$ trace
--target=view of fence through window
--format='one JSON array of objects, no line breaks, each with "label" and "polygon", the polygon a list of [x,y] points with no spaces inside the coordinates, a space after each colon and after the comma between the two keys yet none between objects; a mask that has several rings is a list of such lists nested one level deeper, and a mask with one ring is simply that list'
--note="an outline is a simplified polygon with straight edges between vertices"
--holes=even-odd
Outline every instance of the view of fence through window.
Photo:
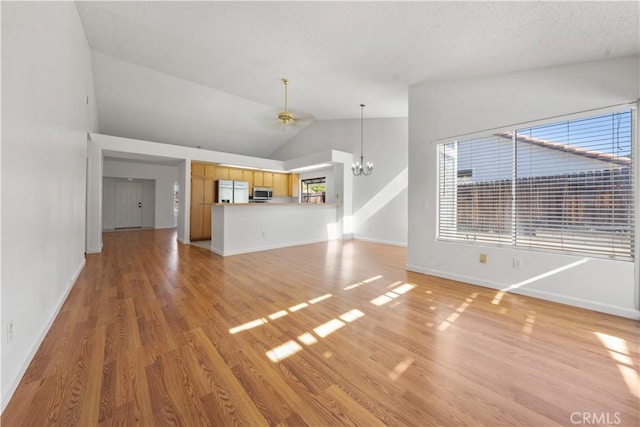
[{"label": "view of fence through window", "polygon": [[632,160],[632,111],[615,113],[493,134],[482,138],[439,144],[439,238],[445,240],[464,240],[585,253],[631,260],[634,252],[634,168]]},{"label": "view of fence through window", "polygon": [[320,178],[304,179],[301,180],[301,203],[316,203],[318,204],[325,203],[326,199],[326,177],[318,177]]}]

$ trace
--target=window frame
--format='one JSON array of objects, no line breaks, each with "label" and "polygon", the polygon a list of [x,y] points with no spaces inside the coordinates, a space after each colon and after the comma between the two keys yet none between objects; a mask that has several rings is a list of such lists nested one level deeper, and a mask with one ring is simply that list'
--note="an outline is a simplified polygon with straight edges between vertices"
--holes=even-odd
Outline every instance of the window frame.
[{"label": "window frame", "polygon": [[[300,179],[300,204],[326,204],[326,176],[322,176],[320,177]],[[325,192],[322,193],[322,200],[320,203],[307,201],[303,201],[304,197],[304,186],[307,185],[307,189],[310,184],[321,184],[319,183],[325,184]]]},{"label": "window frame", "polygon": [[[542,119],[524,123],[464,134],[457,136],[438,139],[431,144],[435,152],[436,188],[435,240],[442,243],[465,244],[496,247],[550,254],[572,255],[590,258],[605,259],[634,263],[640,259],[640,245],[638,241],[638,226],[640,222],[640,172],[638,168],[640,164],[640,124],[638,120],[638,102],[634,102],[576,113]],[[510,227],[514,238],[508,243],[498,237],[497,241],[456,238],[449,236],[442,237],[441,219],[442,209],[441,198],[442,194],[441,149],[445,144],[484,138],[488,138],[499,133],[512,132],[514,136],[513,141],[515,151],[516,136],[521,130],[541,126],[558,124],[605,115],[630,112],[630,129],[631,164],[629,168],[631,176],[630,184],[633,188],[630,205],[633,210],[630,220],[630,243],[628,255],[620,255],[589,252],[585,250],[574,250],[564,247],[556,249],[545,247],[518,244],[516,237],[517,222],[513,222]],[[456,186],[460,183],[457,170],[449,172],[456,177]],[[515,198],[515,183],[510,197]],[[476,174],[473,168],[471,174]],[[511,206],[515,207],[515,200]],[[523,236],[517,235],[522,240]],[[456,233],[458,228],[456,223]]]}]

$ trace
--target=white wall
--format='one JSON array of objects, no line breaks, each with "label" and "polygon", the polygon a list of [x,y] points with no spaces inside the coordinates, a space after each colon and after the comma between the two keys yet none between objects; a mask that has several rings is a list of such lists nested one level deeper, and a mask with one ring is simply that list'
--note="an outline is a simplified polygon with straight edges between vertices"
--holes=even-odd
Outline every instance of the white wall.
[{"label": "white wall", "polygon": [[[378,242],[405,245],[407,241],[407,183],[408,151],[408,121],[404,118],[391,118],[389,119],[365,119],[364,128],[364,147],[365,161],[372,161],[375,166],[373,174],[369,176],[353,177],[353,223],[354,237]],[[327,149],[334,149],[353,153],[355,161],[360,159],[360,119],[355,120],[326,120],[314,122],[272,154],[272,158],[286,160],[304,156]],[[339,198],[334,201],[341,202]]]},{"label": "white wall", "polygon": [[[634,277],[634,263],[537,252],[500,247],[440,242],[436,240],[437,202],[437,164],[436,141],[440,139],[544,119],[634,101],[639,98],[638,57],[633,57],[485,77],[410,87],[409,148],[409,234],[408,267],[412,270],[500,289],[521,284],[512,291],[629,317],[640,318],[638,307],[638,284]],[[523,258],[524,266],[519,271],[513,268],[513,257]],[[479,264],[480,252],[488,254],[488,264]]]},{"label": "white wall", "polygon": [[[123,178],[111,178],[105,177],[103,180],[103,191],[102,218],[103,230],[108,231],[114,231],[116,224],[116,186],[117,182],[131,182]],[[155,228],[155,212],[156,208],[155,201],[155,180],[133,180],[132,182],[141,182],[141,196],[142,200],[141,217],[141,226],[147,228]]]},{"label": "white wall", "polygon": [[[178,180],[178,166],[153,164],[130,161],[122,161],[105,159],[103,163],[103,176],[111,178],[150,180],[155,180],[155,201],[151,202],[155,207],[154,211],[155,223],[142,226],[153,226],[156,228],[171,228],[175,226],[174,203],[174,185]],[[113,228],[107,226],[104,216],[103,217],[103,229]],[[150,220],[148,211],[145,220],[147,224]],[[103,188],[103,194],[107,190]],[[103,214],[105,208],[103,205]],[[143,185],[143,193],[145,189]],[[103,200],[103,202],[109,198]]]},{"label": "white wall", "polygon": [[[1,274],[2,286],[2,363],[2,409],[6,405],[77,277],[84,265],[85,233],[85,168],[87,130],[98,131],[90,51],[75,6],[73,2],[2,2],[2,270]],[[7,341],[7,329],[9,322],[13,322],[13,340]]]},{"label": "white wall", "polygon": [[191,163],[186,160],[182,160],[178,166],[178,191],[179,195],[177,225],[177,240],[182,243],[189,243],[190,229],[189,231],[190,221],[190,187]]}]

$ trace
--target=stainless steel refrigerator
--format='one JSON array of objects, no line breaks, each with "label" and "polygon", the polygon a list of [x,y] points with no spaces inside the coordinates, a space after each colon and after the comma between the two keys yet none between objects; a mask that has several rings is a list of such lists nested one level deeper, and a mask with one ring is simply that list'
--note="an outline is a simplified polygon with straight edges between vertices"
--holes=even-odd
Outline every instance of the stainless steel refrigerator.
[{"label": "stainless steel refrigerator", "polygon": [[247,181],[218,180],[216,183],[216,203],[248,203],[249,199],[249,185]]},{"label": "stainless steel refrigerator", "polygon": [[216,203],[233,203],[233,181],[229,180],[218,180],[216,183]]},{"label": "stainless steel refrigerator", "polygon": [[233,203],[249,203],[249,183],[245,181],[233,181]]}]

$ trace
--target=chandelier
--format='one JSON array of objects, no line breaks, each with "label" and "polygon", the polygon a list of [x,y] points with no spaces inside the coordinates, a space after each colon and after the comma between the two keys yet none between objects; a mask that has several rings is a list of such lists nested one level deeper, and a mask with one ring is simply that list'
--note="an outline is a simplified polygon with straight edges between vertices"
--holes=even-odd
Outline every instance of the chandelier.
[{"label": "chandelier", "polygon": [[361,151],[360,162],[355,162],[357,163],[352,164],[352,171],[355,176],[359,176],[362,175],[366,176],[370,175],[373,171],[374,164],[370,162],[364,163],[363,146],[363,125],[364,121],[363,116],[363,112],[365,105],[360,103],[361,111]]}]

